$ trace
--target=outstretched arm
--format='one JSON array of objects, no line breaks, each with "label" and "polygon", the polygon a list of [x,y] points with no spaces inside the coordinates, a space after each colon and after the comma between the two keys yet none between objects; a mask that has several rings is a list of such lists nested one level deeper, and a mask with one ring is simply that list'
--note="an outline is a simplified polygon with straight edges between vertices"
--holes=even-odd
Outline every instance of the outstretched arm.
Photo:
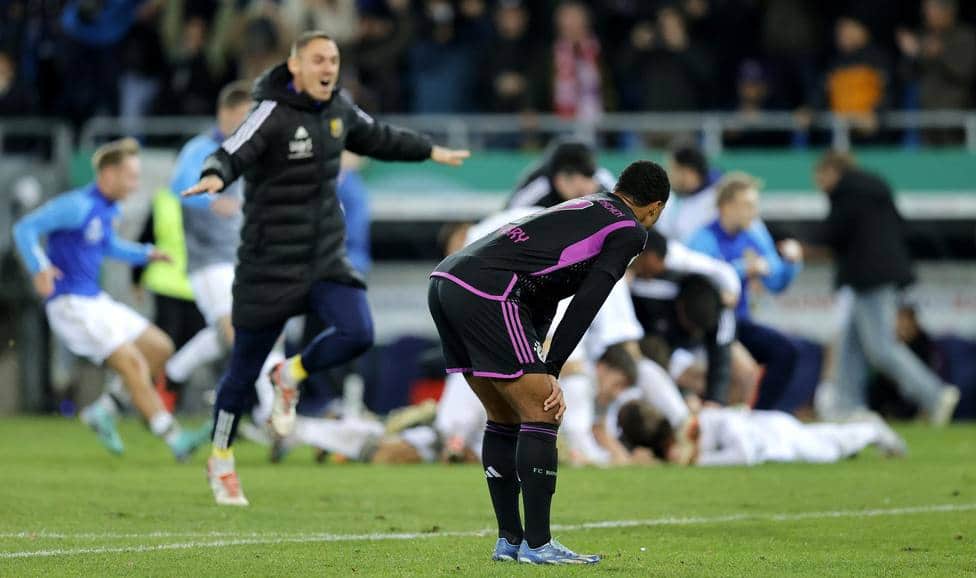
[{"label": "outstretched arm", "polygon": [[387,124],[374,119],[342,95],[338,98],[345,98],[355,114],[349,116],[352,118],[346,142],[346,149],[354,153],[369,156],[380,160],[399,161],[417,161],[432,160],[439,163],[455,166],[459,165],[471,154],[466,150],[455,150],[433,145],[427,137],[411,130]]},{"label": "outstretched arm", "polygon": [[266,150],[270,133],[273,129],[273,114],[277,105],[275,101],[266,100],[259,104],[235,133],[224,141],[220,148],[208,157],[204,163],[200,180],[194,185],[180,192],[184,197],[206,193],[218,193],[240,176],[246,168],[253,165]]},{"label": "outstretched arm", "polygon": [[13,228],[13,235],[17,252],[31,276],[36,291],[43,298],[47,298],[54,290],[55,279],[61,278],[61,272],[51,264],[41,243],[41,238],[55,231],[80,227],[91,208],[91,201],[82,194],[66,194],[52,200],[20,219]]}]

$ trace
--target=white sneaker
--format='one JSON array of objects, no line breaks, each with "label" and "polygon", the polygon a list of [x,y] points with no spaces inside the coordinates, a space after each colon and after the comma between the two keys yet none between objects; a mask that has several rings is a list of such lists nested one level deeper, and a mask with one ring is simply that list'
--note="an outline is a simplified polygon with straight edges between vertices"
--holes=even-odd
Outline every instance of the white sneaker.
[{"label": "white sneaker", "polygon": [[929,415],[929,421],[931,425],[939,427],[945,426],[950,423],[960,398],[960,391],[957,387],[950,385],[943,387],[935,408]]},{"label": "white sneaker", "polygon": [[281,438],[289,437],[294,430],[296,419],[296,409],[299,399],[299,392],[296,384],[291,382],[285,374],[285,360],[275,365],[272,369],[269,376],[271,382],[274,387],[274,397],[272,403],[270,422],[270,427],[273,434]]},{"label": "white sneaker", "polygon": [[233,457],[227,460],[211,456],[208,461],[208,479],[217,505],[248,506],[249,502],[244,495],[235,469]]}]

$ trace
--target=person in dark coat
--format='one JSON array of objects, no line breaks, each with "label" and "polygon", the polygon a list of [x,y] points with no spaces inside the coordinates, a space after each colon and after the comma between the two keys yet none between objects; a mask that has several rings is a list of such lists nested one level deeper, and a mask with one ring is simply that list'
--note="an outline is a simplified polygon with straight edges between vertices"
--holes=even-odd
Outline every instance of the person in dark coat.
[{"label": "person in dark coat", "polygon": [[925,410],[932,425],[943,425],[950,421],[959,399],[959,388],[945,383],[896,338],[895,326],[899,291],[914,280],[911,257],[906,243],[904,222],[896,207],[892,190],[882,178],[855,166],[849,155],[828,151],[815,167],[814,179],[818,187],[829,196],[830,212],[814,242],[831,248],[836,262],[836,286],[850,288],[853,294],[853,303],[836,358],[835,373],[836,389],[820,409],[831,414],[830,419],[841,418],[866,410],[866,387],[869,368],[873,367],[896,382],[901,394]]},{"label": "person in dark coat", "polygon": [[214,452],[209,463],[210,483],[218,504],[247,505],[236,474],[231,446],[241,414],[254,404],[254,384],[288,317],[306,313],[320,318],[327,328],[300,353],[275,366],[270,378],[276,387],[270,426],[275,434],[284,438],[294,427],[299,384],[311,372],[326,370],[359,356],[373,344],[373,327],[362,276],[351,266],[345,247],[345,223],[335,189],[343,149],[382,160],[421,161],[429,159],[448,165],[459,165],[470,153],[433,146],[427,137],[373,120],[336,87],[339,76],[339,52],[335,42],[324,33],[317,31],[304,33],[293,45],[290,59],[266,72],[255,84],[254,101],[258,103],[246,121],[205,161],[200,181],[182,194],[219,193],[240,176],[244,178],[244,219],[233,288],[232,320],[236,336],[229,366],[220,383],[215,407]]}]

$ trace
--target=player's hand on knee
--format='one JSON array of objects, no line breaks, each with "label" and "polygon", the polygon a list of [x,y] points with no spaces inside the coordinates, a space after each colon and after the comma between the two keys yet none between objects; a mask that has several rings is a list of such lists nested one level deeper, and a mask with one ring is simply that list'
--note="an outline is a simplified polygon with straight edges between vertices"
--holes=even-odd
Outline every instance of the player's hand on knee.
[{"label": "player's hand on knee", "polygon": [[555,377],[549,375],[549,378],[552,390],[549,396],[544,403],[543,409],[547,412],[555,408],[555,412],[554,416],[556,421],[560,421],[566,409],[566,406],[562,390],[558,382]]},{"label": "player's hand on knee", "polygon": [[224,187],[224,183],[222,179],[215,175],[208,175],[200,179],[198,183],[188,188],[181,192],[181,196],[192,196],[207,193],[214,194],[220,192]]}]

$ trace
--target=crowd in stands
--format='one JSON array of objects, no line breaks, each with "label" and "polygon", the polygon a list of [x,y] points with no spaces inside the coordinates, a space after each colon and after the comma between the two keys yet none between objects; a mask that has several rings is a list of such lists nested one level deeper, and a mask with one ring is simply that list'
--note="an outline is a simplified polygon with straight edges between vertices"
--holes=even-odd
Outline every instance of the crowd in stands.
[{"label": "crowd in stands", "polygon": [[0,3],[0,116],[25,115],[56,116],[80,123],[94,115],[210,115],[220,87],[235,78],[252,79],[271,64],[284,58],[292,41],[304,30],[315,28],[331,33],[343,51],[343,84],[370,113],[547,112],[570,118],[591,118],[607,111],[739,110],[747,114],[765,110],[794,111],[802,118],[812,111],[828,110],[848,115],[864,135],[877,130],[877,112],[889,109],[969,109],[976,99],[976,4],[954,0],[614,0],[610,1],[438,0],[5,0]]}]

